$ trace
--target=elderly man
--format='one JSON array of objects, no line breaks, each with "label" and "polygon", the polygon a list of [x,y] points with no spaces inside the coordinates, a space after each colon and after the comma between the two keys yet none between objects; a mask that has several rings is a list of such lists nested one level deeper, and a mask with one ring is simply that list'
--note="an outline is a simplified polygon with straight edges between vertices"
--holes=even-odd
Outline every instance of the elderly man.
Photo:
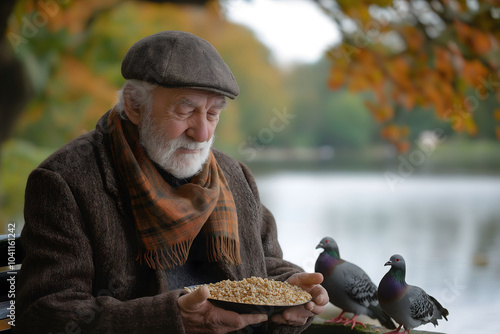
[{"label": "elderly man", "polygon": [[[232,73],[213,46],[197,36],[185,32],[167,31],[144,38],[133,45],[122,61],[122,74],[126,80],[116,105],[98,121],[96,129],[74,140],[56,152],[32,172],[27,183],[25,209],[25,224],[21,240],[27,251],[18,282],[16,333],[225,333],[242,329],[246,332],[299,333],[309,324],[313,316],[322,312],[329,298],[321,286],[322,274],[304,272],[298,267],[283,260],[273,216],[260,202],[255,182],[247,167],[211,147],[214,131],[228,98],[234,99],[240,92]],[[239,280],[252,276],[268,277],[300,286],[311,293],[313,300],[305,305],[290,308],[280,314],[240,314],[213,306],[208,300],[207,286],[188,294],[183,287],[228,279]]]}]

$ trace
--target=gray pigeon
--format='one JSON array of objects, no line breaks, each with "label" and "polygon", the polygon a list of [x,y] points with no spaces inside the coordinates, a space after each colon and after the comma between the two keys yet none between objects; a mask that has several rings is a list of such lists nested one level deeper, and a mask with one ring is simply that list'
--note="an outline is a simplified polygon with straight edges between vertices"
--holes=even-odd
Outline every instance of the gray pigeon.
[{"label": "gray pigeon", "polygon": [[[344,323],[345,325],[352,324],[352,329],[357,324],[367,327],[362,323],[355,320],[358,315],[366,315],[372,318],[379,320],[382,325],[389,329],[397,328],[391,319],[381,308],[377,299],[377,289],[375,285],[364,271],[356,265],[341,259],[339,254],[339,250],[336,242],[331,237],[324,237],[316,248],[322,248],[325,250],[319,256],[315,265],[315,271],[323,274],[324,278],[322,285],[327,291],[329,295],[331,303],[342,309],[342,314],[326,322]],[[346,311],[355,314],[350,320],[342,316]]]},{"label": "gray pigeon", "polygon": [[447,320],[449,313],[436,299],[429,295],[423,290],[416,286],[408,285],[405,281],[406,268],[404,258],[400,255],[393,255],[385,265],[390,265],[391,268],[382,279],[378,287],[378,297],[383,310],[393,318],[400,325],[397,330],[389,333],[398,333],[402,326],[404,326],[405,331],[400,334],[409,334],[411,329],[430,322],[435,326],[438,324],[437,320],[443,318]]}]

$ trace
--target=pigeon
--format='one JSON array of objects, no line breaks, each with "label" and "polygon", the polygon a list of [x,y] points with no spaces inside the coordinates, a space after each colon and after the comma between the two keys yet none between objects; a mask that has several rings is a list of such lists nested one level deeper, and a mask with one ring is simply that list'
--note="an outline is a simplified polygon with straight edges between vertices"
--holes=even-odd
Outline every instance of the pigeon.
[{"label": "pigeon", "polygon": [[[341,314],[333,319],[327,320],[327,322],[342,323],[345,325],[352,324],[351,330],[357,323],[365,327],[367,326],[361,322],[355,320],[358,315],[366,315],[372,318],[379,320],[382,325],[389,329],[397,328],[391,319],[381,308],[377,299],[377,287],[363,270],[354,264],[346,261],[340,258],[338,245],[331,237],[324,237],[316,247],[325,249],[319,256],[315,265],[315,271],[323,274],[324,278],[322,285],[327,291],[329,295],[331,303],[342,309]],[[346,311],[354,314],[351,320],[342,316]]]},{"label": "pigeon", "polygon": [[404,260],[402,256],[396,254],[391,257],[389,261],[384,264],[392,267],[382,279],[378,287],[378,298],[382,309],[396,321],[400,326],[394,331],[389,333],[397,334],[403,325],[405,330],[399,334],[409,334],[410,330],[423,324],[433,323],[435,327],[438,323],[437,320],[443,318],[447,320],[449,313],[435,298],[429,295],[422,289],[416,286],[408,285],[405,280],[406,269]]}]

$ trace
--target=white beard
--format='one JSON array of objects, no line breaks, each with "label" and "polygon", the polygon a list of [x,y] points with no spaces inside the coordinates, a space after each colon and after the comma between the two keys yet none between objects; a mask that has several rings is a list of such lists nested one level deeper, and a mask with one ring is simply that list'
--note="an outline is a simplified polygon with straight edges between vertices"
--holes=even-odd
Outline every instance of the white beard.
[{"label": "white beard", "polygon": [[[150,113],[146,113],[139,125],[139,132],[140,144],[145,150],[151,160],[175,177],[180,179],[189,178],[197,174],[202,168],[203,164],[207,161],[214,139],[214,135],[207,142],[197,142],[184,134],[174,139],[165,139],[166,135],[151,119]],[[176,152],[179,148],[183,148],[191,150],[201,150],[196,153],[188,153],[184,154]]]}]

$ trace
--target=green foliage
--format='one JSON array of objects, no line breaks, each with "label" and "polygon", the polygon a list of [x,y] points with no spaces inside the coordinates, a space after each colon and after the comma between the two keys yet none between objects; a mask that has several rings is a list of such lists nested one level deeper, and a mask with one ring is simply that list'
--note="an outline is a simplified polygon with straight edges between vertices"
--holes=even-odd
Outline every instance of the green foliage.
[{"label": "green foliage", "polygon": [[329,97],[327,102],[325,103],[326,111],[325,119],[318,128],[322,135],[320,139],[320,144],[337,144],[333,146],[360,147],[369,145],[373,137],[374,123],[371,115],[364,105],[359,95],[355,95],[344,91],[333,94]]},{"label": "green foliage", "polygon": [[293,114],[297,116],[284,134],[279,137],[283,146],[288,139],[288,145],[311,146],[325,146],[358,148],[372,144],[377,130],[372,117],[363,103],[362,95],[350,93],[344,89],[333,94],[326,86],[328,74],[328,62],[324,60],[317,64],[300,67],[288,76],[288,88],[293,99],[291,108]]}]

